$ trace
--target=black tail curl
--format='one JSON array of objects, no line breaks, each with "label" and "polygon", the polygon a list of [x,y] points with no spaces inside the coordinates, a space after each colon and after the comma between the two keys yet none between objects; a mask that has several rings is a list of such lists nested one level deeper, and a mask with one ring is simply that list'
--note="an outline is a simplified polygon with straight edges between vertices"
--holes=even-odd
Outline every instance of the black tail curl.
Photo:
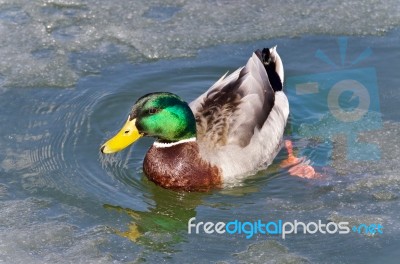
[{"label": "black tail curl", "polygon": [[267,72],[270,83],[275,92],[284,90],[283,89],[283,80],[281,80],[277,72],[276,71],[276,65],[275,61],[270,52],[270,48],[264,48],[262,51],[258,50],[255,52],[256,54],[262,62]]}]

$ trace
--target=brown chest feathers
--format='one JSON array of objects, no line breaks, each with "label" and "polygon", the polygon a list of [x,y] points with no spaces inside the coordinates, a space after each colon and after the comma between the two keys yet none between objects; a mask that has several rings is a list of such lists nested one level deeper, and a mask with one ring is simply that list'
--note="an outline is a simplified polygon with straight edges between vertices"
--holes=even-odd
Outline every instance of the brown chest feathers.
[{"label": "brown chest feathers", "polygon": [[152,146],[147,153],[144,161],[143,168],[145,173],[149,179],[162,187],[170,189],[189,191],[207,191],[212,188],[220,188],[222,183],[220,170],[215,166],[211,165],[200,157],[197,142],[188,142],[164,148]]}]

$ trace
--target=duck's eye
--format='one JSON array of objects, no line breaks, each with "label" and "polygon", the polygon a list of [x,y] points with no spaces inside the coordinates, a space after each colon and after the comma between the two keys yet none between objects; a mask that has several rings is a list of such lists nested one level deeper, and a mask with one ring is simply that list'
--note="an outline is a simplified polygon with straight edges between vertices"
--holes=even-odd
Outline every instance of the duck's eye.
[{"label": "duck's eye", "polygon": [[148,114],[154,114],[160,111],[158,110],[160,109],[155,108],[152,108],[148,109]]}]

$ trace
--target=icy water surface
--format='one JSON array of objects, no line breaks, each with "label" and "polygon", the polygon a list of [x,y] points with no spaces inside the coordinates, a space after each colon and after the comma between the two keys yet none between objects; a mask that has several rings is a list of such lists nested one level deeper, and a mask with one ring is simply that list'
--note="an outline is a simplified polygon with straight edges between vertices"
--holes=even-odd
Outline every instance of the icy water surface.
[{"label": "icy water surface", "polygon": [[[400,117],[397,108],[400,97],[398,88],[399,54],[399,4],[387,2],[372,5],[367,1],[340,5],[333,1],[326,1],[322,4],[298,1],[277,5],[260,2],[205,1],[190,3],[183,1],[132,3],[124,0],[118,5],[110,1],[0,1],[1,62],[0,73],[0,263],[137,263],[158,261],[181,263],[397,263],[400,256],[399,191]],[[282,151],[273,165],[236,186],[207,193],[179,193],[162,189],[147,180],[142,171],[142,159],[153,140],[144,139],[117,155],[104,156],[99,153],[99,146],[121,127],[133,102],[145,93],[157,91],[171,91],[188,101],[193,100],[222,75],[244,64],[254,49],[276,45],[285,64],[286,89],[291,105],[291,114],[285,137],[293,141],[297,155],[306,157],[322,176],[320,180],[304,180],[292,177],[277,165],[287,154]],[[383,225],[383,234],[292,234],[283,239],[278,235],[257,234],[247,240],[245,234],[187,234],[187,221],[193,217],[198,221],[262,221],[349,222],[350,227],[373,223]],[[357,120],[349,121],[358,105],[368,99],[368,111]],[[343,81],[354,85],[339,95],[333,92]],[[347,110],[340,116],[329,107],[332,102]]]}]

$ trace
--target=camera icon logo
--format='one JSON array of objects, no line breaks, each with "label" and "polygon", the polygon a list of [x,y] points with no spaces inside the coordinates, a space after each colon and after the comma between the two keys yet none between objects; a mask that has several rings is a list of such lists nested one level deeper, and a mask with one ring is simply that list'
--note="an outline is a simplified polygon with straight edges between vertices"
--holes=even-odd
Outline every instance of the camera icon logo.
[{"label": "camera icon logo", "polygon": [[314,56],[333,67],[333,71],[288,77],[286,81],[286,88],[291,108],[292,129],[294,134],[304,138],[320,138],[323,142],[321,147],[326,153],[326,158],[316,163],[322,166],[327,164],[333,148],[332,141],[337,136],[345,136],[347,145],[346,159],[356,161],[380,160],[380,151],[378,145],[360,141],[360,133],[381,129],[382,121],[380,113],[379,96],[376,71],[374,67],[357,68],[357,64],[372,55],[372,50],[368,47],[352,62],[346,63],[346,54],[348,39],[344,37],[338,39],[341,62],[341,66],[336,65],[323,51],[317,50]]}]

